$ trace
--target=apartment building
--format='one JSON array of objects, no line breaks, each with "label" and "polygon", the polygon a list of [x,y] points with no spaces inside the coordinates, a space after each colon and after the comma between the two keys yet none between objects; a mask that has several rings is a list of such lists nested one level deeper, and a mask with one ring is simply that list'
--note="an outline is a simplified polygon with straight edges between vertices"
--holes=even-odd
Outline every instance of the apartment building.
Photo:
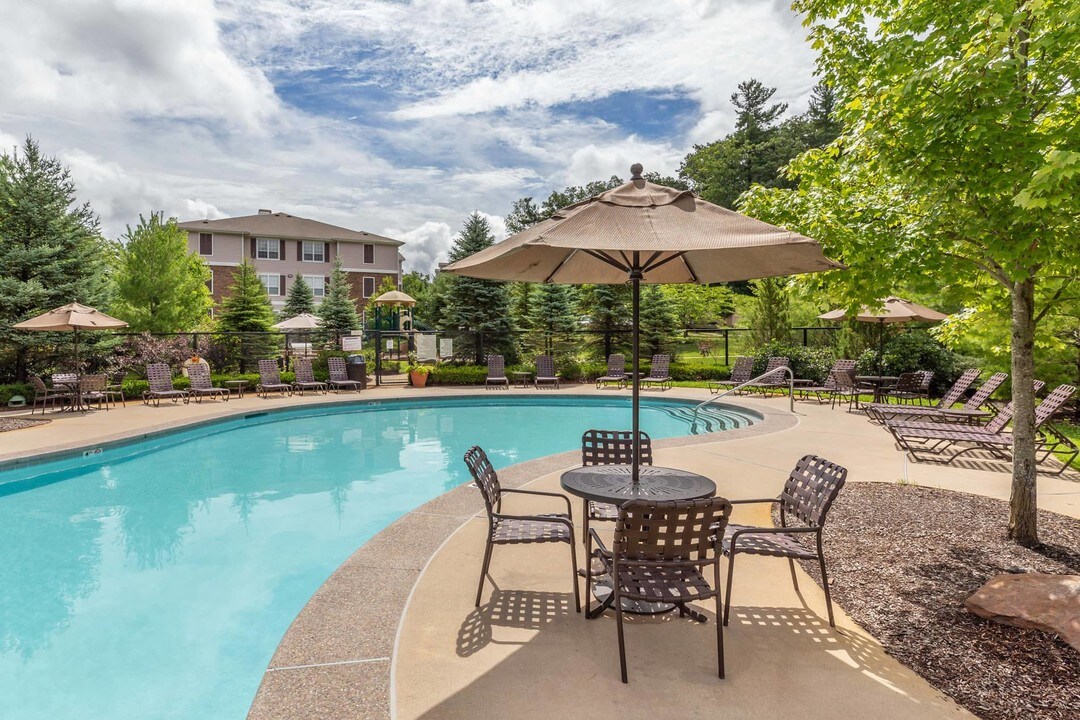
[{"label": "apartment building", "polygon": [[399,288],[401,283],[403,258],[398,249],[404,242],[362,231],[357,231],[283,213],[261,209],[254,215],[214,220],[197,220],[178,223],[188,234],[189,251],[201,255],[212,270],[211,290],[216,307],[228,293],[234,270],[245,257],[253,264],[276,310],[284,305],[289,288],[301,276],[311,286],[317,303],[325,295],[334,259],[340,258],[349,279],[352,297],[361,312],[384,277],[391,277]]}]

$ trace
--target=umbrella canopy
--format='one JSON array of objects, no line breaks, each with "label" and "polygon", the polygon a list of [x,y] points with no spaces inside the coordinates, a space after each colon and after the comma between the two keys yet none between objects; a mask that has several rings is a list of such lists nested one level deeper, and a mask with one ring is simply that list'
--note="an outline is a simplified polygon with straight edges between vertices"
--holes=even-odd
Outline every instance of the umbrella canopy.
[{"label": "umbrella canopy", "polygon": [[277,323],[271,327],[284,330],[309,330],[314,329],[320,326],[322,322],[321,318],[309,313],[303,313]]},{"label": "umbrella canopy", "polygon": [[[854,318],[862,322],[898,323],[913,321],[937,322],[943,320],[948,316],[935,310],[926,307],[891,295],[883,301],[881,308],[875,309],[864,306]],[[845,310],[837,309],[819,315],[818,319],[831,320],[841,320],[848,316]]]},{"label": "umbrella canopy", "polygon": [[[693,193],[645,182],[640,164],[633,165],[630,182],[559,211],[549,219],[443,268],[449,272],[482,279],[575,284],[622,284],[629,280],[633,293],[633,368],[636,378],[639,370],[639,333],[640,283],[711,283],[814,272],[844,267],[825,257],[817,241],[706,202]],[[637,484],[640,452],[639,423],[639,383],[633,383],[632,417],[634,446],[633,481]]]},{"label": "umbrella canopy", "polygon": [[385,305],[392,305],[413,306],[416,304],[416,300],[404,292],[394,290],[384,293],[372,301],[376,304]]},{"label": "umbrella canopy", "polygon": [[52,310],[30,319],[13,325],[16,329],[35,331],[57,331],[64,332],[82,329],[117,329],[129,326],[126,322],[107,315],[91,307],[76,303],[71,303]]}]

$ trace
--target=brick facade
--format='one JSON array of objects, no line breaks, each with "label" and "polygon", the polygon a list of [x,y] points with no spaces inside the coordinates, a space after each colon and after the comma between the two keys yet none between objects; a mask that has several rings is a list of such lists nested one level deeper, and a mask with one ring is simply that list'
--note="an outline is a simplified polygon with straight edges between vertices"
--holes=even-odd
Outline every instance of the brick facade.
[{"label": "brick facade", "polygon": [[[350,295],[353,299],[358,312],[363,312],[368,302],[363,296],[363,278],[368,277],[374,278],[374,288],[378,288],[387,276],[397,283],[397,276],[392,274],[347,272],[346,274],[350,288]],[[212,290],[212,295],[215,307],[215,312],[219,311],[223,300],[228,294],[233,282],[235,267],[214,265],[210,267],[213,279]]]}]

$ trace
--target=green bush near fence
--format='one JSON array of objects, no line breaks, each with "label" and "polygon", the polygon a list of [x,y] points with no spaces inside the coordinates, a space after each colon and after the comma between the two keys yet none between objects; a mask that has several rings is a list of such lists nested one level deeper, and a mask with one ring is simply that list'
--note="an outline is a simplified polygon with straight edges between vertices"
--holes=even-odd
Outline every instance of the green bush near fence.
[{"label": "green bush near fence", "polygon": [[[485,383],[487,375],[487,367],[482,365],[462,365],[440,364],[433,367],[428,379],[429,384],[454,385],[476,385]],[[709,366],[675,363],[670,366],[670,373],[673,380],[679,382],[689,382],[726,379],[730,376],[730,368],[722,365]],[[579,364],[556,364],[556,370],[565,382],[590,382],[606,374],[607,369],[604,363],[591,362]],[[507,376],[512,378],[513,371],[535,372],[534,365],[515,365],[506,368]],[[649,363],[642,363],[642,372],[646,374],[650,371]]]},{"label": "green bush near fence", "polygon": [[0,407],[6,407],[11,398],[17,395],[23,396],[28,404],[32,403],[35,394],[32,385],[21,383],[8,384],[0,385]]}]

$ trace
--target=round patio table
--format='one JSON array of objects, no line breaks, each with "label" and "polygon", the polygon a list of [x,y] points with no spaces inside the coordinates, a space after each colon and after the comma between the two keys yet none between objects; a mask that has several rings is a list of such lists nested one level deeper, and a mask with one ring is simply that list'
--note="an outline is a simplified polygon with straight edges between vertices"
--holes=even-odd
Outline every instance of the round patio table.
[{"label": "round patio table", "polygon": [[[701,475],[685,470],[656,466],[640,466],[638,485],[631,483],[631,465],[595,465],[571,469],[562,474],[560,484],[566,492],[584,499],[587,513],[587,501],[619,505],[631,500],[641,498],[658,501],[689,500],[711,497],[716,493],[716,483]],[[613,592],[610,575],[591,576],[593,596],[602,604],[588,617],[595,617],[610,606]],[[657,614],[673,610],[675,605],[668,603],[652,603],[623,599],[622,606],[623,611],[638,614]],[[586,557],[587,569],[591,571],[592,558]],[[590,580],[590,574],[586,572],[586,579]]]},{"label": "round patio table", "polygon": [[873,386],[873,403],[881,402],[882,398],[882,390],[884,386],[895,384],[900,378],[896,376],[870,375],[856,375],[855,379],[857,383],[864,383]]}]

